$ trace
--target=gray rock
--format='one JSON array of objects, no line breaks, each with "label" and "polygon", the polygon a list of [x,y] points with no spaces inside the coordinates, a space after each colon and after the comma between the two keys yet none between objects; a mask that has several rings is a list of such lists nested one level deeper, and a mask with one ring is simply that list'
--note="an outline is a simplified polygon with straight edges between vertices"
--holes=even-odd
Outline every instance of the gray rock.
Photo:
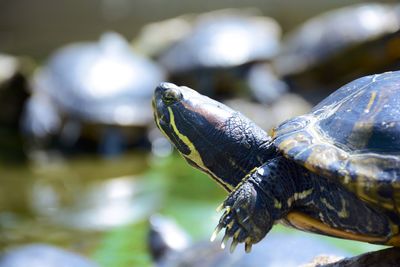
[{"label": "gray rock", "polygon": [[33,244],[29,245],[23,246],[7,251],[0,256],[0,267],[99,267],[97,264],[79,255],[53,246],[42,244]]},{"label": "gray rock", "polygon": [[323,265],[317,265],[315,266],[332,267],[362,267],[366,266],[371,267],[396,267],[400,266],[400,248],[389,248],[381,250],[367,253],[357,256],[349,258],[346,258],[336,262]]}]

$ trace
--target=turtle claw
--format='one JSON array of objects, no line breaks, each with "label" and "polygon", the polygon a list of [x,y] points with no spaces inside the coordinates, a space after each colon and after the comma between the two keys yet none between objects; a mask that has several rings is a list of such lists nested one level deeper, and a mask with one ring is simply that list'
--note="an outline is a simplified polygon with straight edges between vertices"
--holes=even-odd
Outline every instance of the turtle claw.
[{"label": "turtle claw", "polygon": [[242,184],[235,189],[217,209],[217,211],[224,211],[214,232],[212,235],[211,240],[215,240],[218,233],[225,228],[225,236],[224,236],[221,244],[221,248],[225,248],[228,240],[232,238],[233,240],[230,247],[230,252],[234,251],[238,243],[245,243],[245,249],[248,254],[251,250],[252,245],[260,241],[270,229],[273,222],[271,219],[264,197],[263,192],[259,192],[259,188],[249,182]]},{"label": "turtle claw", "polygon": [[252,248],[252,244],[248,242],[245,242],[245,251],[246,253],[250,253]]},{"label": "turtle claw", "polygon": [[225,234],[222,240],[221,244],[221,248],[224,249],[225,249],[227,243],[230,237],[228,234]]},{"label": "turtle claw", "polygon": [[[213,242],[216,238],[217,236],[223,228],[227,228],[232,227],[233,222],[231,217],[230,216],[230,207],[225,207],[222,209],[226,209],[224,213],[221,218],[219,223],[212,234],[210,241]],[[229,235],[226,234],[224,235],[229,237]]]},{"label": "turtle claw", "polygon": [[233,253],[235,250],[238,244],[239,243],[237,239],[233,238],[230,248],[230,253]]},{"label": "turtle claw", "polygon": [[219,233],[223,228],[224,227],[220,224],[219,223],[212,234],[211,238],[210,239],[211,242],[214,242]]},{"label": "turtle claw", "polygon": [[238,239],[238,237],[240,234],[242,230],[240,227],[234,234],[233,237],[234,239]]}]

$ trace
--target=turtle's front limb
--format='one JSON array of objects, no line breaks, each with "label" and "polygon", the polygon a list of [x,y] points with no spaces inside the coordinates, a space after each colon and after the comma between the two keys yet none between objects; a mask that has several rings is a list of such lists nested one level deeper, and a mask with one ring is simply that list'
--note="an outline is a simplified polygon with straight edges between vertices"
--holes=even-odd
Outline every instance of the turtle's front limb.
[{"label": "turtle's front limb", "polygon": [[249,176],[233,190],[221,206],[225,211],[220,220],[212,240],[219,231],[225,228],[225,234],[222,244],[223,248],[230,237],[232,240],[231,251],[236,247],[237,243],[245,243],[246,251],[250,251],[252,245],[263,239],[276,221],[281,220],[291,226],[301,230],[343,238],[381,244],[387,243],[391,236],[398,234],[398,227],[394,226],[386,214],[382,211],[371,206],[346,189],[340,184],[310,172],[297,164],[282,157],[278,157],[269,161],[249,174]]},{"label": "turtle's front limb", "polygon": [[225,210],[211,239],[214,240],[218,232],[225,228],[225,234],[221,246],[224,247],[229,238],[232,238],[231,251],[233,251],[238,243],[245,243],[245,248],[246,252],[250,251],[252,245],[262,240],[272,227],[275,221],[281,219],[289,210],[287,199],[295,193],[294,183],[291,180],[289,166],[291,163],[280,157],[272,160],[250,173],[248,177],[234,189],[219,208]]},{"label": "turtle's front limb", "polygon": [[273,221],[270,214],[266,199],[257,192],[257,188],[249,182],[247,182],[240,186],[233,192],[229,196],[220,207],[220,208],[225,210],[211,239],[213,241],[220,230],[221,231],[225,227],[225,235],[222,241],[221,247],[224,248],[229,238],[232,238],[231,251],[232,253],[238,243],[245,243],[245,248],[246,252],[250,252],[252,244],[256,243],[262,239],[272,227]]}]

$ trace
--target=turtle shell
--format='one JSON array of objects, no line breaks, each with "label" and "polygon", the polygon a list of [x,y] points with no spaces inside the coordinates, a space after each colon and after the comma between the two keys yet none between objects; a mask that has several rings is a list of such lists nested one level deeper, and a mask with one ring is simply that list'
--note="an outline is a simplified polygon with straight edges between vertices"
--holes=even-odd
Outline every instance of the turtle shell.
[{"label": "turtle shell", "polygon": [[296,117],[285,122],[275,129],[273,135],[275,144],[284,155],[318,174],[338,181],[362,199],[377,206],[392,212],[399,218],[400,210],[400,71],[396,71],[360,78],[340,88],[312,109],[310,113],[303,116]]},{"label": "turtle shell", "polygon": [[276,60],[275,65],[280,75],[286,75],[300,72],[326,61],[349,48],[368,41],[376,39],[399,30],[400,26],[399,13],[400,6],[375,3],[364,3],[345,7],[326,12],[310,19],[296,29],[289,33],[284,38],[280,55]]},{"label": "turtle shell", "polygon": [[279,48],[281,29],[277,22],[271,18],[260,16],[254,16],[244,11],[229,10],[221,10],[203,14],[197,18],[192,31],[186,37],[179,41],[163,54],[158,61],[171,73],[181,73],[196,69],[221,68],[229,68],[260,60],[268,60],[277,54]]},{"label": "turtle shell", "polygon": [[157,65],[148,59],[137,54],[132,51],[129,44],[123,37],[116,33],[109,32],[102,35],[99,42],[86,42],[71,44],[57,50],[44,67],[37,72],[34,79],[35,92],[47,94],[62,113],[80,120],[103,124],[145,126],[152,120],[150,103],[154,87],[165,78],[163,70]]}]

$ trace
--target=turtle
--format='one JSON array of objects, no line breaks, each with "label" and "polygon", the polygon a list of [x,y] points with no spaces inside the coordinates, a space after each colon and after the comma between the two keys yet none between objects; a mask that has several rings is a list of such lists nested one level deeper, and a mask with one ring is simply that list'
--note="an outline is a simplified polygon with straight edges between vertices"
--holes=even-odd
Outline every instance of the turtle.
[{"label": "turtle", "polygon": [[53,142],[64,151],[75,151],[78,146],[85,151],[97,150],[100,154],[107,155],[119,154],[124,149],[146,140],[146,132],[152,120],[150,105],[153,89],[156,85],[165,79],[165,71],[154,62],[134,52],[127,41],[120,34],[113,32],[105,32],[98,42],[82,42],[65,45],[54,52],[43,67],[37,70],[33,79],[33,93],[25,108],[25,114],[22,120],[23,132],[41,146],[53,146]]},{"label": "turtle", "polygon": [[399,33],[395,33],[400,30],[400,5],[376,3],[362,3],[348,6],[328,11],[311,18],[296,28],[284,35],[280,52],[278,56],[274,58],[272,64],[279,76],[287,82],[292,90],[302,93],[315,103],[317,103],[340,85],[351,81],[362,76],[393,70],[393,65],[398,64],[399,56]]},{"label": "turtle", "polygon": [[239,112],[232,109],[187,87],[163,82],[155,90],[153,101],[155,122],[189,164],[206,173],[230,194],[216,210],[224,212],[212,236],[213,241],[221,230],[226,229],[222,244],[232,239],[231,245],[234,249],[238,243],[245,243],[245,250],[250,251],[253,244],[263,239],[275,223],[279,222],[297,229],[340,238],[400,247],[400,108],[400,70],[361,77],[341,87],[314,107],[309,113],[289,119],[267,133]]},{"label": "turtle", "polygon": [[281,29],[278,23],[272,18],[259,15],[255,10],[225,9],[201,14],[191,19],[191,27],[185,26],[188,32],[158,56],[157,60],[167,71],[170,76],[170,81],[187,84],[205,94],[222,99],[237,95],[247,95],[251,94],[257,99],[261,95],[261,100],[265,102],[273,102],[281,93],[286,91],[286,85],[281,82],[272,69],[265,67],[261,72],[259,67],[252,71],[252,76],[256,75],[268,80],[272,86],[259,88],[252,85],[257,82],[254,77],[249,77],[249,73],[254,65],[262,62],[266,64],[278,53],[280,45]]}]

